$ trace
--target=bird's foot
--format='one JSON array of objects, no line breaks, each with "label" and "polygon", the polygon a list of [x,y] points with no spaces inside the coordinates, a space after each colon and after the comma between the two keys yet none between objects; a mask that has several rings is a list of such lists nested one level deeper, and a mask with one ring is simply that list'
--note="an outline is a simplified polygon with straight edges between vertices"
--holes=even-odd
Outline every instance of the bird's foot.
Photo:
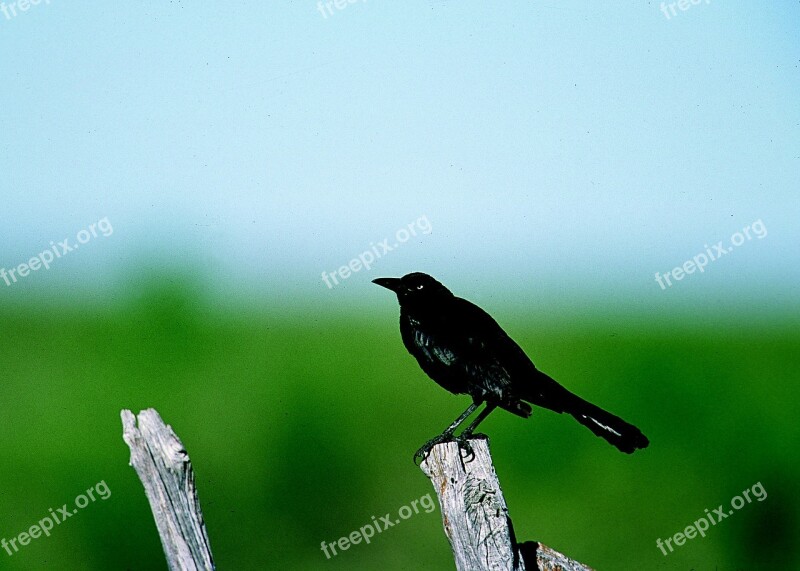
[{"label": "bird's foot", "polygon": [[488,438],[485,434],[462,434],[458,436],[448,433],[444,433],[425,443],[420,449],[415,452],[414,457],[415,465],[419,466],[428,456],[433,448],[437,445],[446,442],[456,442],[459,446],[460,451],[465,452],[466,455],[462,454],[462,458],[469,462],[473,460],[475,455],[474,450],[469,440],[479,438],[485,439]]},{"label": "bird's foot", "polygon": [[471,462],[475,457],[474,450],[470,441],[479,439],[488,440],[488,436],[486,434],[480,433],[465,432],[453,439],[458,443],[461,450],[467,454],[461,457],[467,462]]},{"label": "bird's foot", "polygon": [[434,446],[446,442],[454,440],[453,434],[446,432],[428,441],[419,449],[415,453],[413,458],[415,465],[419,466],[427,458]]},{"label": "bird's foot", "polygon": [[471,462],[475,457],[474,450],[469,440],[472,436],[469,434],[462,434],[455,438],[455,440],[458,444],[461,455],[463,460],[467,462]]}]

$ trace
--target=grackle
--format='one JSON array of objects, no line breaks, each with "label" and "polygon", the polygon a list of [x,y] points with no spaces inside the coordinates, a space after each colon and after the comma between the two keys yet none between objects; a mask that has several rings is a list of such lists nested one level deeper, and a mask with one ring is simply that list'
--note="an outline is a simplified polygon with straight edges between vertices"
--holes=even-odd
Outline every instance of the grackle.
[{"label": "grackle", "polygon": [[489,314],[469,301],[455,296],[443,285],[427,274],[416,272],[397,278],[378,278],[372,282],[395,292],[400,306],[400,329],[404,346],[417,360],[424,372],[443,388],[455,394],[469,394],[474,402],[442,434],[429,441],[415,453],[415,460],[425,457],[435,444],[454,439],[454,432],[482,403],[486,406],[456,440],[469,451],[468,439],[482,421],[498,407],[524,418],[531,416],[533,404],[560,413],[568,413],[598,436],[603,438],[622,452],[629,453],[648,446],[649,441],[638,428],[590,403],[567,390],[550,377],[537,369],[525,353],[505,332]]}]

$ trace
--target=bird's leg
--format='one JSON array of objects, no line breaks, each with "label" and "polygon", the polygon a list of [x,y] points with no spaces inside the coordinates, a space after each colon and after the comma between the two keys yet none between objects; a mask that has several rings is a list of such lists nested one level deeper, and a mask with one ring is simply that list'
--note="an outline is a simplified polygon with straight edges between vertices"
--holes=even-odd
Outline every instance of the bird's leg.
[{"label": "bird's leg", "polygon": [[479,404],[474,402],[443,432],[443,433],[425,443],[420,449],[415,452],[414,456],[415,464],[418,459],[422,461],[429,453],[432,448],[437,444],[447,441],[451,439],[456,429],[478,408]]},{"label": "bird's leg", "polygon": [[469,438],[477,427],[492,411],[496,409],[498,405],[491,403],[487,403],[486,409],[485,407],[479,414],[475,419],[461,434],[458,438]]},{"label": "bird's leg", "polygon": [[471,424],[458,436],[455,439],[461,449],[462,449],[467,453],[465,458],[467,462],[471,461],[474,457],[474,451],[469,441],[470,438],[473,432],[482,421],[498,406],[497,404],[487,403],[487,405],[479,414]]},{"label": "bird's leg", "polygon": [[459,426],[478,408],[479,404],[474,402],[442,433],[443,437],[446,434],[448,438],[452,436],[458,426]]}]

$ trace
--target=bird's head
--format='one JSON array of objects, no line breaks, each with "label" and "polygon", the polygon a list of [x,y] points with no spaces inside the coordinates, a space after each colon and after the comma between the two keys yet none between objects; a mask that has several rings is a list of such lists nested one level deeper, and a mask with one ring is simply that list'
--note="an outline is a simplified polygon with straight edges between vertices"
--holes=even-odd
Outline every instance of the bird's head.
[{"label": "bird's head", "polygon": [[405,303],[430,302],[446,297],[452,297],[453,294],[443,285],[431,276],[420,272],[406,274],[406,275],[400,278],[378,278],[373,280],[374,283],[395,292],[401,305]]}]

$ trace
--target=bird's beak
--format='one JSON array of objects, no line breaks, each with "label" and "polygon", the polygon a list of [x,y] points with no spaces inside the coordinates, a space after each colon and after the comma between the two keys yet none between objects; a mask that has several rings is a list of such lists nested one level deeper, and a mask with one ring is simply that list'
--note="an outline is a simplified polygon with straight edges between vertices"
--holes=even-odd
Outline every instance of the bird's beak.
[{"label": "bird's beak", "polygon": [[400,285],[400,278],[377,278],[371,281],[378,285],[388,289],[396,292]]}]

